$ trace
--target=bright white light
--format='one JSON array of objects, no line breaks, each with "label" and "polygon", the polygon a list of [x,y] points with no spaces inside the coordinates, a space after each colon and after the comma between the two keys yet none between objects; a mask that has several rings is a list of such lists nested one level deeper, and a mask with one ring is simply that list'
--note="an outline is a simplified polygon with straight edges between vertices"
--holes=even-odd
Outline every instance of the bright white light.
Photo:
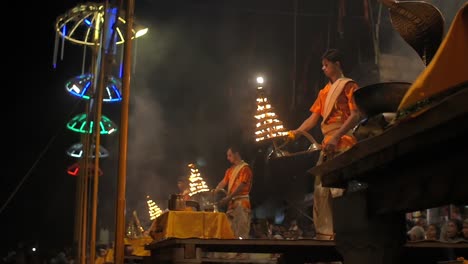
[{"label": "bright white light", "polygon": [[263,77],[259,76],[261,77],[257,77],[256,80],[258,84],[263,84],[264,82],[264,81]]},{"label": "bright white light", "polygon": [[144,35],[148,32],[148,28],[146,28],[138,30],[135,34],[135,38],[137,38]]},{"label": "bright white light", "polygon": [[33,246],[32,251],[35,252],[36,250],[35,246],[34,248]]},{"label": "bright white light", "polygon": [[80,91],[81,89],[74,84],[73,84],[71,88],[71,90],[72,90],[76,93],[80,93]]}]

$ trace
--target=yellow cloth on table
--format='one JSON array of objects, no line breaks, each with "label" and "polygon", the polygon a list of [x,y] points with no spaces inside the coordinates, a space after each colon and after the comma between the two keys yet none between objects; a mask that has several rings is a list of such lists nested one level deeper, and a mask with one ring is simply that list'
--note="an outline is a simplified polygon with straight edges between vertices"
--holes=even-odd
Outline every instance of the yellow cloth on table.
[{"label": "yellow cloth on table", "polygon": [[201,238],[206,239],[210,238],[223,239],[233,239],[234,235],[227,217],[226,213],[216,212],[184,211],[168,211],[154,220],[151,231],[153,239],[157,241],[169,238]]},{"label": "yellow cloth on table", "polygon": [[95,264],[105,264],[106,263],[105,258],[106,257],[97,257],[95,261]]},{"label": "yellow cloth on table", "polygon": [[106,255],[104,259],[104,263],[113,263],[114,261],[114,250],[113,248],[109,248]]},{"label": "yellow cloth on table", "polygon": [[446,36],[441,44],[434,57],[426,69],[418,77],[408,90],[402,100],[397,111],[401,111],[410,107],[421,101],[453,87],[468,81],[468,3],[465,3],[461,9],[457,13]]},{"label": "yellow cloth on table", "polygon": [[132,239],[130,238],[124,238],[124,243],[127,245],[131,245],[133,249],[132,255],[137,256],[150,256],[150,251],[144,248],[146,244],[150,244],[152,242],[152,238],[148,236],[144,236],[144,237]]}]

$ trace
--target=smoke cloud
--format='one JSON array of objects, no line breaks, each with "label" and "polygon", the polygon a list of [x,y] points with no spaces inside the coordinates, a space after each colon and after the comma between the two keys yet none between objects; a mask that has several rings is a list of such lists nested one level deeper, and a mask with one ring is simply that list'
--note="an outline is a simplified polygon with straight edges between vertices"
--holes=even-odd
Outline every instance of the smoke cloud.
[{"label": "smoke cloud", "polygon": [[[201,22],[194,24],[187,18],[178,18],[172,21],[146,25],[151,29],[149,33],[135,43],[135,70],[132,82],[130,122],[128,160],[128,177],[127,202],[129,207],[146,210],[146,195],[150,195],[161,208],[165,208],[170,194],[177,192],[177,177],[189,175],[188,163],[198,163],[201,174],[212,189],[222,177],[226,166],[224,147],[228,144],[231,114],[227,97],[226,86],[238,86],[225,76],[230,66],[238,63],[222,61],[221,55],[229,45],[219,41],[209,33],[219,32],[215,26]],[[147,214],[145,211],[138,214]]]}]

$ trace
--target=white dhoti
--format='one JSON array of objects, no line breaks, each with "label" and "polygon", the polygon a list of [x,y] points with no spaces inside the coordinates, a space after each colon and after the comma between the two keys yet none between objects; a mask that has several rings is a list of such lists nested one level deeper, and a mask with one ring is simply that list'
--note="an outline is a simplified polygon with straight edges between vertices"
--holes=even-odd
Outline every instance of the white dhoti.
[{"label": "white dhoti", "polygon": [[251,215],[251,209],[243,207],[241,203],[241,199],[233,201],[234,204],[231,209],[226,212],[231,225],[231,227],[236,238],[241,238],[245,239],[249,238],[250,231]]},{"label": "white dhoti", "polygon": [[[316,239],[330,240],[334,238],[333,220],[332,205],[332,200],[334,197],[338,197],[342,195],[345,189],[323,187],[321,181],[320,177],[316,177],[314,188],[313,213],[313,217],[316,234]],[[321,153],[320,157],[317,163],[319,166],[323,161],[323,154]]]}]

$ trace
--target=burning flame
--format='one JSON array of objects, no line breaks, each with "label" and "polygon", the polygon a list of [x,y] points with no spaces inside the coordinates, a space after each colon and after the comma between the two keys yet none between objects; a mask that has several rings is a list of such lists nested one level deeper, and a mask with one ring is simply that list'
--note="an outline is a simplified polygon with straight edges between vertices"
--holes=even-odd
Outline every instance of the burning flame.
[{"label": "burning flame", "polygon": [[288,136],[288,132],[285,128],[282,123],[278,118],[272,106],[268,101],[264,93],[263,89],[257,89],[257,93],[258,95],[256,100],[257,104],[257,110],[254,116],[257,122],[256,124],[255,137],[256,143],[267,139],[284,136]]},{"label": "burning flame", "polygon": [[189,196],[192,196],[198,193],[208,191],[210,190],[207,184],[203,179],[199,171],[194,164],[189,164],[188,167],[190,168],[189,183],[189,187],[190,191]]},{"label": "burning flame", "polygon": [[162,211],[156,204],[148,195],[147,197],[147,201],[149,212],[150,220],[154,220],[155,219],[162,214]]}]

